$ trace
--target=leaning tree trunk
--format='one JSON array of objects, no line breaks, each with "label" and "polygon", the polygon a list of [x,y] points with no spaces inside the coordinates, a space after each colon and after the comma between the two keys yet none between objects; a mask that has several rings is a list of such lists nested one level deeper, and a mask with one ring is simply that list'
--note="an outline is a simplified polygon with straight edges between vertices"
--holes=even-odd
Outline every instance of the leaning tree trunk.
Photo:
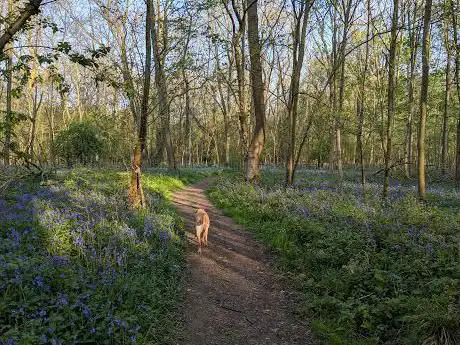
[{"label": "leaning tree trunk", "polygon": [[265,139],[265,112],[264,85],[262,76],[261,53],[261,48],[259,39],[258,8],[258,2],[248,3],[248,38],[251,67],[250,73],[252,84],[252,94],[255,119],[255,127],[245,160],[245,175],[247,181],[257,180],[260,176],[259,166],[260,156],[263,150]]},{"label": "leaning tree trunk", "polygon": [[420,116],[419,125],[418,148],[418,195],[420,200],[425,200],[426,196],[426,178],[425,147],[426,125],[429,76],[430,46],[430,27],[432,4],[432,0],[426,0],[425,7],[423,32],[422,55],[422,79],[420,99]]}]

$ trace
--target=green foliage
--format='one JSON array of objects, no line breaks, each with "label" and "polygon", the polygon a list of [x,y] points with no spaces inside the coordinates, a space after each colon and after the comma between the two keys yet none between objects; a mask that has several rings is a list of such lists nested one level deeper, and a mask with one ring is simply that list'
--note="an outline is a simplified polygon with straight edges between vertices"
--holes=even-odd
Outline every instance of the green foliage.
[{"label": "green foliage", "polygon": [[[263,185],[255,186],[241,182],[240,177],[229,180],[220,179],[209,193],[212,200],[249,229],[261,240],[279,254],[281,268],[290,276],[304,296],[304,304],[300,307],[308,318],[313,318],[313,328],[318,337],[325,339],[330,344],[420,344],[425,341],[429,344],[456,344],[460,339],[460,263],[459,259],[460,227],[460,195],[447,188],[437,186],[430,189],[430,203],[424,204],[417,201],[414,186],[392,183],[390,203],[380,200],[381,184],[369,183],[366,192],[362,194],[360,186],[349,177],[342,183],[324,170],[300,171],[296,188],[286,188],[277,181],[282,181],[282,171],[264,171]],[[439,203],[435,200],[445,200],[444,195],[449,196],[450,204]]]},{"label": "green foliage", "polygon": [[60,157],[64,158],[68,165],[71,166],[75,163],[79,162],[85,165],[97,159],[99,154],[102,152],[104,143],[96,128],[90,122],[74,122],[69,125],[68,129],[61,131],[56,139],[56,152]]}]

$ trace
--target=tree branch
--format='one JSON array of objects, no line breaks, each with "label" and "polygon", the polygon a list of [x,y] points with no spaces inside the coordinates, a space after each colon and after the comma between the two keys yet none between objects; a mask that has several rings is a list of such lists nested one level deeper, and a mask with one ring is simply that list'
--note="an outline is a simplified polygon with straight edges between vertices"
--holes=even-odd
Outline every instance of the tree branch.
[{"label": "tree branch", "polygon": [[18,18],[11,24],[9,26],[6,30],[0,37],[0,52],[2,52],[5,46],[13,37],[17,32],[23,28],[25,24],[32,16],[37,15],[40,11],[40,7],[43,0],[29,0],[24,9],[20,13]]}]

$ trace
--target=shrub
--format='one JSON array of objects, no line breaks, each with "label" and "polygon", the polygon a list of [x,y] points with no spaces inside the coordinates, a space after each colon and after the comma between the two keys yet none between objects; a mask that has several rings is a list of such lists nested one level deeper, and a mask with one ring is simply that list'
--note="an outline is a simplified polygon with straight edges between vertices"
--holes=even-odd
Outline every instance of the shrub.
[{"label": "shrub", "polygon": [[99,158],[98,155],[102,153],[104,143],[95,126],[88,122],[75,122],[70,124],[68,128],[60,132],[56,139],[55,146],[56,152],[58,156],[64,158],[68,166],[70,167],[77,162],[85,165]]}]

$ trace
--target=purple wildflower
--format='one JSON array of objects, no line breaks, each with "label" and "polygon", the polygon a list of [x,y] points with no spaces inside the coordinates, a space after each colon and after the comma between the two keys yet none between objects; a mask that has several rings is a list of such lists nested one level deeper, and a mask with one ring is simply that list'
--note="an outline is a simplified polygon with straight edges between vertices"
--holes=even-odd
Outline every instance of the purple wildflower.
[{"label": "purple wildflower", "polygon": [[39,288],[42,288],[44,285],[44,278],[41,276],[36,276],[33,280],[33,285]]},{"label": "purple wildflower", "polygon": [[87,319],[89,319],[91,315],[91,312],[89,308],[85,305],[83,305],[82,308],[82,312],[83,316]]},{"label": "purple wildflower", "polygon": [[69,302],[68,298],[66,294],[60,292],[58,296],[57,303],[60,306],[66,306],[70,303]]}]

